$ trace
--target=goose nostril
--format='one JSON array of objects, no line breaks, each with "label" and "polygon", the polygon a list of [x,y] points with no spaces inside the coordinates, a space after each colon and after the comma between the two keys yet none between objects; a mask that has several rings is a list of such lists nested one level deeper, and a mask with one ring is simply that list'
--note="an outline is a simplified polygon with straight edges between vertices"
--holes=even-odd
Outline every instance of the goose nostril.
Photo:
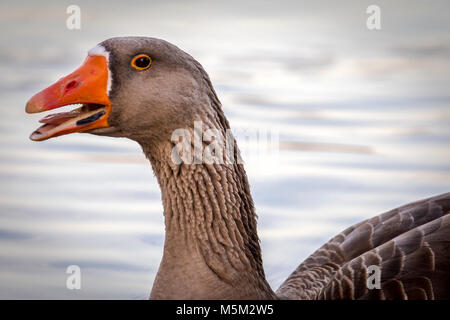
[{"label": "goose nostril", "polygon": [[78,87],[79,82],[75,80],[70,81],[66,86],[65,89],[67,91],[72,89],[76,87],[77,85]]}]

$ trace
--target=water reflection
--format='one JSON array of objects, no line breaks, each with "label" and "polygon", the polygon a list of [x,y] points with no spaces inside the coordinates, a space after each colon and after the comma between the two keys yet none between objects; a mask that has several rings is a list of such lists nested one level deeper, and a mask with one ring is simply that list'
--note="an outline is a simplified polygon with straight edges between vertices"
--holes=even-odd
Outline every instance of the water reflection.
[{"label": "water reflection", "polygon": [[[78,134],[40,143],[31,143],[27,137],[36,126],[39,116],[24,115],[24,104],[30,96],[81,64],[88,49],[105,38],[121,35],[146,35],[167,39],[190,53],[202,63],[210,75],[232,126],[245,130],[274,128],[279,132],[281,149],[277,167],[267,163],[248,163],[247,169],[258,214],[266,273],[271,284],[276,288],[300,262],[329,238],[351,224],[402,204],[449,190],[450,87],[448,1],[435,1],[432,7],[422,1],[382,3],[383,30],[370,33],[365,27],[365,4],[357,1],[334,4],[317,1],[259,1],[216,3],[197,1],[191,3],[140,1],[138,10],[123,2],[93,3],[78,0],[83,15],[82,30],[70,31],[65,28],[65,4],[55,1],[33,2],[3,2],[6,10],[1,10],[0,83],[2,119],[0,131],[0,298],[147,298],[161,257],[164,231],[159,190],[150,168],[137,144],[131,141]],[[77,263],[83,270],[82,291],[65,290],[65,266]]]}]

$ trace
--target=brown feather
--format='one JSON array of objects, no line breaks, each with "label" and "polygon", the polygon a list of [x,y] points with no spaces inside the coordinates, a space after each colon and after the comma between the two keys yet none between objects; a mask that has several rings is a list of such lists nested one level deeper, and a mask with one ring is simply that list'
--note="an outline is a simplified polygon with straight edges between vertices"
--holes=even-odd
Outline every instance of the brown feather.
[{"label": "brown feather", "polygon": [[[276,293],[280,298],[291,299],[450,299],[450,193],[448,193],[403,206],[357,224],[347,229],[324,245],[301,264],[280,287]],[[367,268],[373,264],[381,269],[381,289],[368,289],[366,283],[368,275]],[[312,279],[307,277],[310,273],[315,275]]]}]

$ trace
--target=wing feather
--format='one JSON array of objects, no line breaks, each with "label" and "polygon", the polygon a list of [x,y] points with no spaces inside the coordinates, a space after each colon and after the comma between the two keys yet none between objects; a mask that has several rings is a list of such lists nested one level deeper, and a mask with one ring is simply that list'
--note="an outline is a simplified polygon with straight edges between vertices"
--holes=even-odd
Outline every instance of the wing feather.
[{"label": "wing feather", "polygon": [[[442,195],[423,200],[403,206],[359,223],[345,230],[325,244],[302,263],[277,290],[277,295],[283,299],[450,299],[450,192]],[[367,289],[368,266],[378,266],[381,272],[381,289]]]}]

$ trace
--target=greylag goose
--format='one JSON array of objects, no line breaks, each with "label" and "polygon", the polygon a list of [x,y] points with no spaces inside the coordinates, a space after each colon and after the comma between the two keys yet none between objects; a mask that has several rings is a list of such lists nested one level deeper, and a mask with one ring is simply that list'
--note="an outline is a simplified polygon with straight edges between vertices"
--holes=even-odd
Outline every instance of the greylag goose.
[{"label": "greylag goose", "polygon": [[[106,40],[89,51],[86,60],[80,68],[32,97],[25,106],[28,113],[36,113],[72,104],[83,104],[80,108],[67,112],[50,115],[40,121],[44,124],[30,135],[35,142],[70,133],[80,132],[132,139],[140,145],[151,164],[161,189],[165,224],[165,237],[163,257],[150,294],[150,299],[450,299],[450,193],[411,203],[351,226],[330,240],[303,262],[274,293],[265,278],[256,226],[256,216],[247,178],[243,165],[237,162],[217,163],[174,161],[173,152],[178,144],[172,138],[172,133],[179,128],[185,128],[193,134],[193,121],[203,121],[202,130],[217,129],[219,138],[224,138],[229,126],[208,75],[196,60],[175,46],[160,39],[141,37],[121,37]],[[378,267],[380,285],[369,288],[368,280]],[[236,159],[239,155],[236,147],[228,156]]]}]

